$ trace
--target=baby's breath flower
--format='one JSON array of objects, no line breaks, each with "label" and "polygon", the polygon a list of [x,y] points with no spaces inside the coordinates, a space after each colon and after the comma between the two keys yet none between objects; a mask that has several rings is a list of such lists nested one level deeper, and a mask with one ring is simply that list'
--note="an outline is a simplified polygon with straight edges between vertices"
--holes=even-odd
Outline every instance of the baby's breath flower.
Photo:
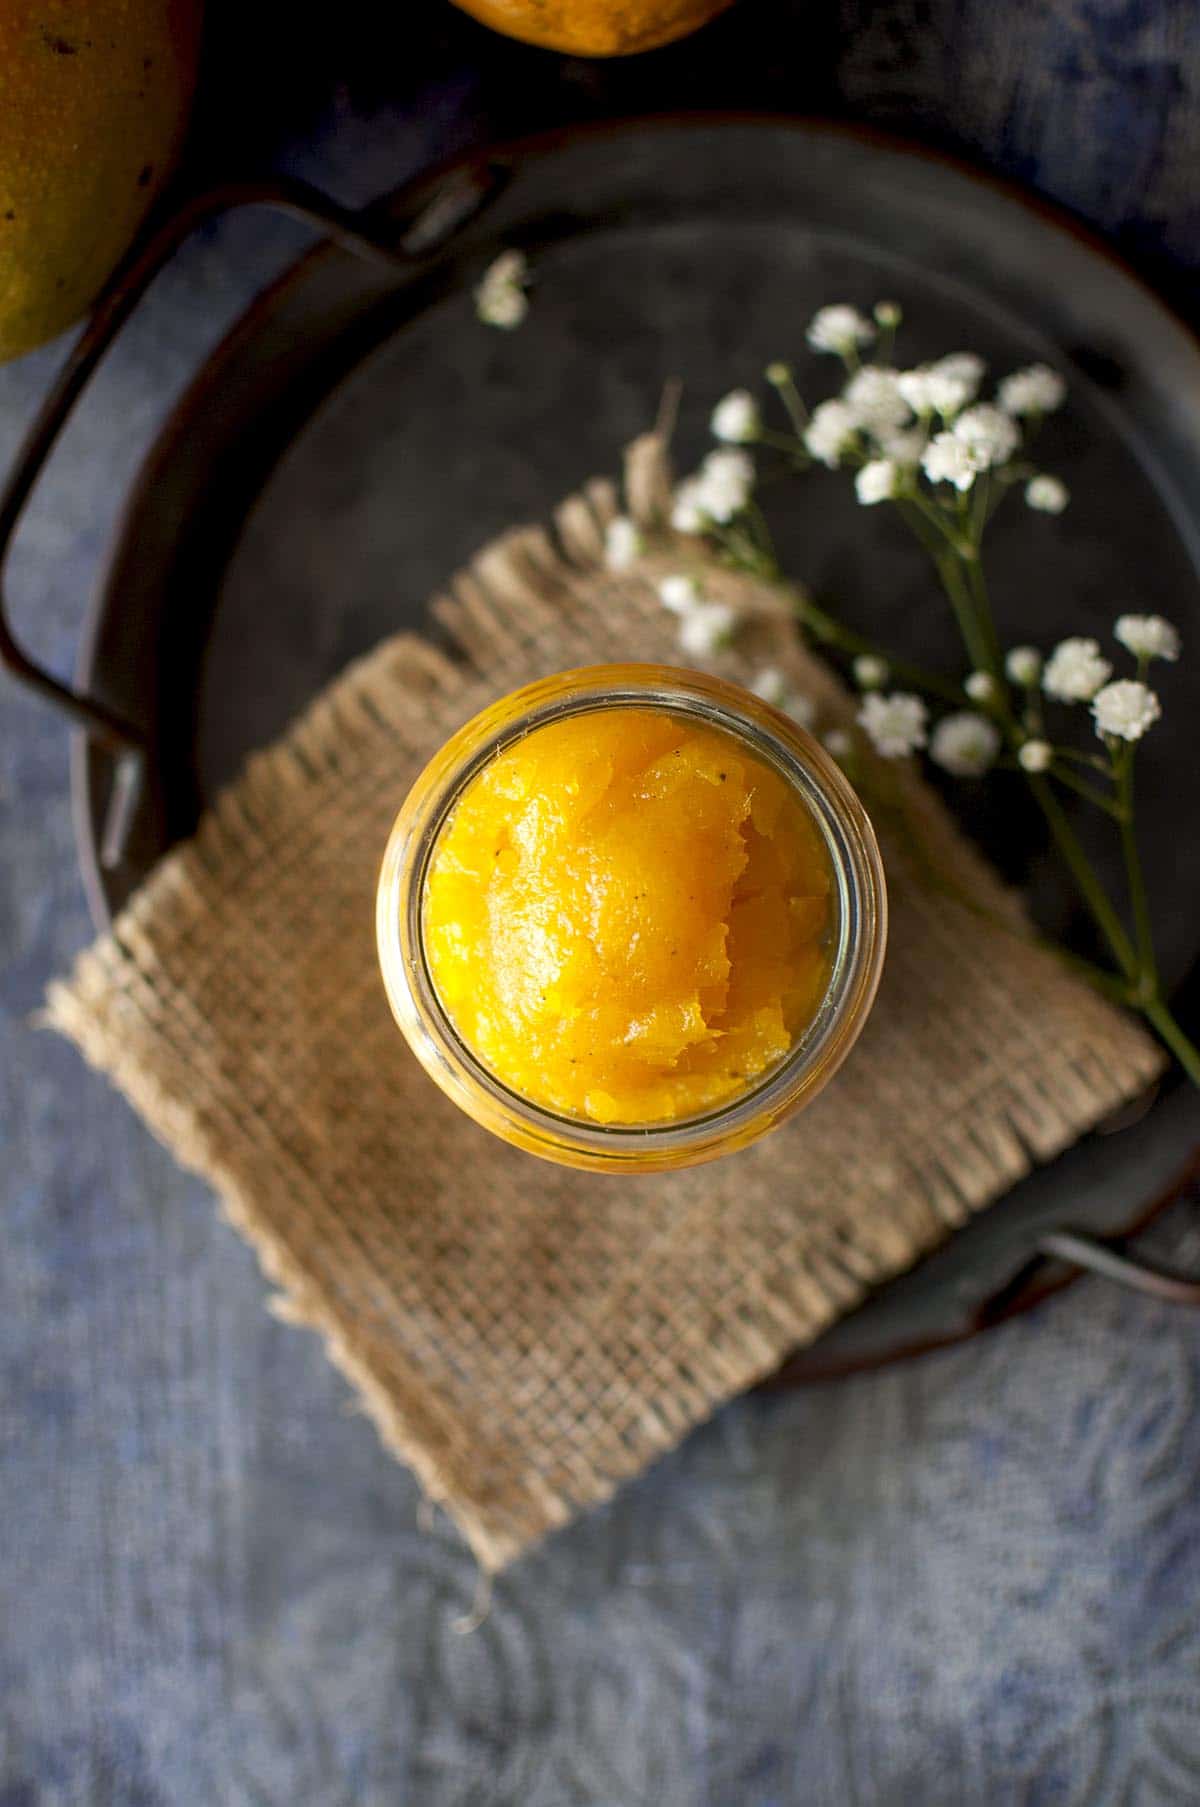
[{"label": "baby's breath flower", "polygon": [[761,424],[758,405],[754,397],[745,389],[733,390],[720,400],[713,411],[710,422],[711,433],[718,439],[729,444],[745,444],[754,441],[758,436]]},{"label": "baby's breath flower", "polygon": [[670,520],[671,525],[676,531],[686,534],[699,534],[705,531],[708,524],[706,512],[702,504],[703,493],[701,481],[694,476],[680,483],[675,492]]},{"label": "baby's breath flower", "polygon": [[836,728],[829,731],[823,738],[823,746],[835,760],[842,761],[850,757],[853,752],[854,744],[852,735],[846,729]]},{"label": "baby's breath flower", "polygon": [[922,456],[922,467],[931,482],[950,482],[961,492],[971,488],[981,467],[977,453],[969,443],[955,436],[954,432],[943,432],[936,435],[929,443]]},{"label": "baby's breath flower", "polygon": [[608,569],[617,572],[628,570],[644,550],[644,541],[634,522],[628,516],[617,516],[608,522],[605,532],[605,562]]},{"label": "baby's breath flower", "polygon": [[1032,738],[1025,741],[1018,750],[1017,758],[1020,765],[1027,773],[1038,774],[1047,771],[1053,762],[1053,747],[1043,739]]},{"label": "baby's breath flower", "polygon": [[1070,501],[1068,487],[1056,476],[1043,472],[1033,477],[1025,487],[1024,496],[1027,505],[1035,511],[1055,515],[1062,513]]},{"label": "baby's breath flower", "polygon": [[764,371],[765,380],[773,387],[780,388],[785,386],[792,381],[792,370],[785,362],[776,360],[769,364]]},{"label": "baby's breath flower", "polygon": [[856,309],[848,305],[838,304],[821,308],[813,318],[807,330],[807,342],[816,351],[846,355],[875,339],[875,326]]},{"label": "baby's breath flower", "polygon": [[878,753],[885,758],[903,758],[925,745],[928,714],[925,703],[916,695],[899,692],[888,695],[872,692],[865,697],[856,718],[869,737]]},{"label": "baby's breath flower", "polygon": [[771,706],[780,707],[787,698],[789,686],[785,675],[778,667],[765,667],[758,673],[749,686],[753,694]]},{"label": "baby's breath flower", "polygon": [[511,330],[520,325],[528,311],[528,299],[525,293],[525,286],[529,278],[528,260],[519,250],[509,250],[500,254],[486,270],[475,292],[476,314],[482,323],[505,330]]},{"label": "baby's breath flower", "polygon": [[1013,683],[1025,687],[1036,685],[1041,675],[1042,665],[1041,655],[1035,647],[1022,645],[1010,649],[1006,657],[1005,666],[1006,674]]},{"label": "baby's breath flower", "polygon": [[881,329],[888,330],[893,330],[901,324],[902,318],[902,310],[899,304],[893,301],[884,300],[876,303],[873,309],[874,320]]},{"label": "baby's breath flower", "polygon": [[1133,742],[1139,740],[1161,716],[1161,706],[1157,696],[1147,685],[1135,680],[1119,680],[1106,684],[1096,695],[1092,703],[1092,712],[1099,737],[1114,737]]},{"label": "baby's breath flower", "polygon": [[853,374],[843,390],[842,399],[852,412],[859,426],[876,435],[898,428],[910,419],[911,409],[899,392],[897,375],[892,369],[867,364]]},{"label": "baby's breath flower", "polygon": [[870,506],[893,498],[896,494],[899,477],[898,467],[889,459],[877,459],[869,462],[860,468],[855,477],[856,494],[860,504]]},{"label": "baby's breath flower", "polygon": [[683,574],[672,574],[663,578],[658,584],[658,594],[663,606],[676,615],[685,616],[701,604],[703,599],[699,585],[693,577]]},{"label": "baby's breath flower", "polygon": [[920,427],[879,436],[879,448],[884,457],[901,469],[913,469],[919,466],[927,443],[927,434]]},{"label": "baby's breath flower", "polygon": [[736,611],[726,603],[701,601],[682,615],[679,632],[679,643],[682,650],[692,657],[708,657],[730,643],[739,620]]},{"label": "baby's breath flower", "polygon": [[515,285],[490,285],[483,283],[476,292],[476,314],[483,324],[502,330],[513,330],[522,324],[528,312],[528,299],[523,290]]},{"label": "baby's breath flower", "polygon": [[1057,372],[1042,363],[1015,372],[1001,382],[998,391],[998,404],[1003,411],[1016,416],[1044,414],[1058,409],[1066,396],[1066,384]]},{"label": "baby's breath flower", "polygon": [[934,412],[934,405],[930,390],[930,371],[928,367],[917,367],[897,374],[897,391],[916,415],[924,417]]},{"label": "baby's breath flower", "polygon": [[981,703],[993,700],[996,694],[996,685],[991,675],[985,671],[979,670],[970,673],[964,681],[963,689],[971,700]]},{"label": "baby's breath flower", "polygon": [[1012,456],[1021,441],[1019,431],[1010,417],[997,408],[985,403],[970,407],[957,418],[953,429],[954,435],[972,450],[980,462],[980,468],[989,468],[1005,464]]},{"label": "baby's breath flower", "polygon": [[995,725],[985,717],[972,712],[961,712],[944,717],[935,727],[930,744],[930,757],[940,767],[955,776],[966,777],[980,776],[993,764],[1000,749],[1000,735]]},{"label": "baby's breath flower", "polygon": [[966,387],[968,399],[972,399],[978,391],[986,367],[983,359],[976,354],[969,352],[960,352],[942,357],[931,367],[933,372]]},{"label": "baby's breath flower", "polygon": [[804,444],[812,457],[830,468],[836,468],[842,456],[856,437],[857,424],[853,413],[845,403],[839,400],[830,400],[820,404],[814,411],[804,436]]},{"label": "baby's breath flower", "polygon": [[816,719],[817,709],[815,702],[806,695],[791,691],[782,707],[783,712],[799,726],[805,729],[811,729]]},{"label": "baby's breath flower", "polygon": [[490,281],[500,286],[523,285],[529,280],[529,263],[524,253],[517,248],[510,248],[500,253],[489,266],[484,276],[484,281]]},{"label": "baby's breath flower", "polygon": [[766,703],[782,711],[804,728],[811,727],[816,716],[816,706],[810,698],[792,690],[785,674],[778,667],[767,667],[760,671],[750,686],[751,691]]},{"label": "baby's breath flower", "polygon": [[724,524],[745,507],[750,498],[755,475],[753,460],[744,450],[728,448],[708,453],[698,472],[700,488],[699,500],[701,508],[714,521]]},{"label": "baby's breath flower", "polygon": [[973,399],[979,380],[945,365],[953,366],[954,360],[946,360],[941,364],[923,366],[900,374],[897,380],[899,393],[917,415],[925,417],[935,413],[949,419]]},{"label": "baby's breath flower", "polygon": [[1180,636],[1175,626],[1164,617],[1156,615],[1144,616],[1125,614],[1118,618],[1114,627],[1114,638],[1137,658],[1151,659],[1158,658],[1173,662],[1178,659],[1181,648]]},{"label": "baby's breath flower", "polygon": [[854,659],[852,668],[855,681],[862,690],[877,690],[882,688],[890,679],[890,669],[884,658],[871,654],[863,654]]},{"label": "baby's breath flower", "polygon": [[1044,668],[1042,683],[1047,694],[1064,702],[1090,701],[1111,676],[1112,666],[1101,654],[1098,642],[1094,638],[1068,637],[1055,648]]}]

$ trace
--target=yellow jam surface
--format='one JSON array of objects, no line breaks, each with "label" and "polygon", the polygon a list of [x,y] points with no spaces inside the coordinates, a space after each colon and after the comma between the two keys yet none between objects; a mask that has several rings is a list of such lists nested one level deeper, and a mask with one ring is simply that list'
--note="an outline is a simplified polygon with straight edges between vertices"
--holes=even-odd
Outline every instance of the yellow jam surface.
[{"label": "yellow jam surface", "polygon": [[435,845],[426,881],[424,926],[428,963],[441,1002],[462,1039],[498,1078],[539,1106],[602,1123],[641,1124],[684,1118],[732,1098],[787,1053],[820,1006],[830,964],[821,940],[829,918],[831,878],[826,852],[812,818],[795,792],[729,734],[632,705],[576,715],[534,730],[487,765],[467,786]]}]

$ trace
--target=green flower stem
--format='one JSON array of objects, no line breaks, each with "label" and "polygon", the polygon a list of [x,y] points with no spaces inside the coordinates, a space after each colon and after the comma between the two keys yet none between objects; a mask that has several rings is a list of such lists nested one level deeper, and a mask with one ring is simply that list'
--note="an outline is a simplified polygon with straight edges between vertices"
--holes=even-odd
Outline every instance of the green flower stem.
[{"label": "green flower stem", "polygon": [[[897,505],[911,528],[935,556],[940,551],[947,551],[960,557],[964,544],[959,526],[948,518],[944,510],[927,499],[918,488],[914,487],[896,497]],[[919,532],[918,523],[927,523],[933,534]]]},{"label": "green flower stem", "polygon": [[754,446],[763,446],[788,453],[807,462],[809,456],[799,433],[792,434],[765,427],[759,427],[750,443]]},{"label": "green flower stem", "polygon": [[980,557],[979,540],[976,536],[971,555],[963,558],[969,590],[973,601],[984,642],[988,650],[988,663],[984,667],[994,678],[1002,694],[1006,696],[1002,651],[994,621]]},{"label": "green flower stem", "polygon": [[1079,890],[1107,941],[1120,967],[1135,986],[1141,975],[1137,955],[1127,933],[1047,780],[1041,775],[1026,774],[1030,789],[1043,813]]},{"label": "green flower stem", "polygon": [[1123,807],[1068,770],[1060,768],[1054,771],[1054,776],[1057,781],[1106,813],[1124,827],[1127,825]]},{"label": "green flower stem", "polygon": [[1157,992],[1158,977],[1151,922],[1143,872],[1134,829],[1134,803],[1133,780],[1134,748],[1133,743],[1127,743],[1116,756],[1116,776],[1120,809],[1121,840],[1135,929],[1135,934],[1142,976],[1152,990]]},{"label": "green flower stem", "polygon": [[782,380],[773,384],[788,415],[798,440],[802,442],[810,419],[808,410],[790,372]]},{"label": "green flower stem", "polygon": [[1086,754],[1072,748],[1056,745],[1053,749],[1056,760],[1067,760],[1084,765],[1099,772],[1111,780],[1114,776],[1111,762],[1096,755]]},{"label": "green flower stem", "polygon": [[[997,684],[997,712],[1010,740],[1019,746],[1021,733],[1012,713],[1002,675],[1002,660],[979,558],[961,558],[946,550],[934,554],[935,565],[953,608],[968,655],[975,669],[987,671]],[[1046,778],[1026,773],[1027,781],[1081,894],[1127,978],[1136,985],[1146,985],[1141,964],[1128,935]],[[1059,773],[1060,780],[1066,781],[1069,774]]]},{"label": "green flower stem", "polygon": [[1157,996],[1139,1005],[1142,1013],[1182,1066],[1193,1084],[1200,1087],[1200,1051],[1184,1033],[1161,998]]},{"label": "green flower stem", "polygon": [[991,489],[987,472],[983,472],[977,479],[972,488],[969,516],[969,527],[970,539],[975,551],[977,563],[984,531],[989,515],[989,497]]},{"label": "green flower stem", "polygon": [[896,658],[875,642],[847,627],[825,611],[808,596],[791,585],[785,585],[798,619],[810,635],[822,644],[831,646],[851,657],[866,655],[882,658],[894,676],[905,684],[938,696],[950,703],[961,706],[963,698],[960,689],[937,674]]},{"label": "green flower stem", "polygon": [[1002,682],[997,661],[988,643],[986,635],[978,619],[975,603],[964,577],[961,563],[954,554],[942,552],[935,560],[939,575],[954,610],[956,619],[972,668],[989,673],[1000,687]]}]

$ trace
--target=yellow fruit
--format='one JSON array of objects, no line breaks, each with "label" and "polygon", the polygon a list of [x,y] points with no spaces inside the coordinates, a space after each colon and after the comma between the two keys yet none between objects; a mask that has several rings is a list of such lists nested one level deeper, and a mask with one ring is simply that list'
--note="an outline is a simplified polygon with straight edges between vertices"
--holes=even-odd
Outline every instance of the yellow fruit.
[{"label": "yellow fruit", "polygon": [[694,31],[730,4],[732,0],[454,0],[466,12],[498,32],[543,47],[582,56],[599,57],[625,55],[656,48]]},{"label": "yellow fruit", "polygon": [[0,0],[0,361],[17,356],[61,332],[84,313],[126,250],[175,160],[185,128],[197,61],[201,0]]},{"label": "yellow fruit", "polygon": [[539,1104],[596,1122],[675,1121],[734,1097],[783,1056],[813,1017],[828,984],[829,866],[822,842],[801,798],[732,737],[653,710],[614,707],[537,728],[483,768],[465,789],[435,847],[424,897],[425,946],[438,996],[463,1039],[502,1080]]}]

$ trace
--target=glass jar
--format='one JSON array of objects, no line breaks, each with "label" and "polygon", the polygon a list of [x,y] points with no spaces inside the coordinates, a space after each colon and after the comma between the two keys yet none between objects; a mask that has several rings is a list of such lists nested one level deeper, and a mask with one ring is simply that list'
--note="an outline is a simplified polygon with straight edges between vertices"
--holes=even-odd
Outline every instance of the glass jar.
[{"label": "glass jar", "polygon": [[[557,674],[505,697],[475,717],[442,747],[415,782],[396,820],[385,852],[377,896],[377,941],[385,988],[395,1018],[418,1059],[442,1090],[475,1121],[518,1148],[566,1165],[610,1172],[663,1171],[703,1162],[744,1147],[813,1099],[842,1064],[863,1027],[877,988],[885,949],[887,908],[884,872],[871,824],[845,776],[814,739],[784,716],[739,687],[706,675],[659,666],[630,664],[598,666]],[[428,968],[423,939],[425,878],[437,838],[464,789],[487,762],[529,731],[578,712],[633,706],[665,712],[732,735],[798,792],[825,843],[832,879],[828,985],[813,1019],[786,1056],[737,1095],[698,1115],[650,1125],[601,1124],[542,1107],[509,1087],[467,1048],[440,1002]]]}]

